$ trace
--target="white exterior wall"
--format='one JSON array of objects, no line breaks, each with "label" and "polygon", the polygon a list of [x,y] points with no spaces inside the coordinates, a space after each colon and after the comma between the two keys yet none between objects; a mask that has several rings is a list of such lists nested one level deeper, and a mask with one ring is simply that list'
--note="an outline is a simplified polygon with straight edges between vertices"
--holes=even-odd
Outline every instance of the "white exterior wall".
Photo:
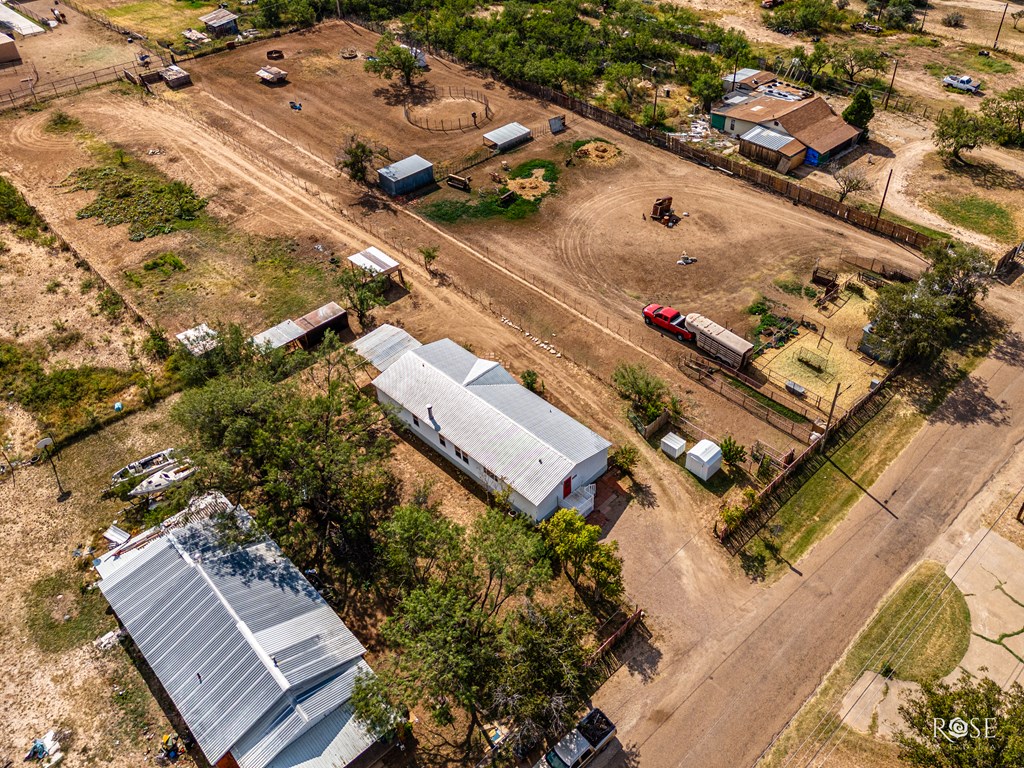
[{"label": "white exterior wall", "polygon": [[[454,455],[456,444],[447,438],[445,447],[440,444],[440,433],[423,419],[419,419],[419,426],[414,423],[412,414],[400,404],[378,390],[378,399],[381,404],[389,407],[396,416],[415,434],[434,450],[475,480],[487,490],[497,490],[496,483],[486,473],[483,467],[471,453],[468,463]],[[510,499],[512,506],[538,523],[553,514],[562,498],[563,486],[561,482],[557,488],[553,488],[541,504],[535,505],[511,488]],[[607,450],[602,450],[574,467],[572,473],[572,492],[596,480],[607,470],[608,462]]]}]

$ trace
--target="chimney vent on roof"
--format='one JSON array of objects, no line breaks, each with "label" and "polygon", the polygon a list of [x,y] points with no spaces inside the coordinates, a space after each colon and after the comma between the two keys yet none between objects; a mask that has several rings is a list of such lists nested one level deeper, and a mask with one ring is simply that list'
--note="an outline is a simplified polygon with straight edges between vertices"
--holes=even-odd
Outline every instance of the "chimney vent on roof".
[{"label": "chimney vent on roof", "polygon": [[434,419],[432,408],[432,405],[427,404],[427,409],[428,417],[432,422]]}]

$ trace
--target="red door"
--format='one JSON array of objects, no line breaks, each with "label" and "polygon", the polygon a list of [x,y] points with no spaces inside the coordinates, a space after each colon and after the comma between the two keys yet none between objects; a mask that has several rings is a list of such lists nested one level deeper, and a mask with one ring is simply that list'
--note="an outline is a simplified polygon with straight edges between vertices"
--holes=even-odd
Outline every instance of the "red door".
[{"label": "red door", "polygon": [[567,498],[572,492],[572,477],[566,478],[563,483],[563,498]]}]

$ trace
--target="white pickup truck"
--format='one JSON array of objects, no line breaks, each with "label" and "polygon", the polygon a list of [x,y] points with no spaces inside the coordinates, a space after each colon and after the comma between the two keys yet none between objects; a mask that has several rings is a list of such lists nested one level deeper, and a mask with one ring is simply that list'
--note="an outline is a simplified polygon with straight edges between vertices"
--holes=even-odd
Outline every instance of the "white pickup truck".
[{"label": "white pickup truck", "polygon": [[979,83],[968,76],[949,75],[943,78],[944,85],[972,93],[976,93],[979,89]]},{"label": "white pickup truck", "polygon": [[583,718],[573,731],[564,737],[538,762],[534,768],[582,768],[587,765],[610,744],[616,733],[616,726],[598,709],[593,709]]}]

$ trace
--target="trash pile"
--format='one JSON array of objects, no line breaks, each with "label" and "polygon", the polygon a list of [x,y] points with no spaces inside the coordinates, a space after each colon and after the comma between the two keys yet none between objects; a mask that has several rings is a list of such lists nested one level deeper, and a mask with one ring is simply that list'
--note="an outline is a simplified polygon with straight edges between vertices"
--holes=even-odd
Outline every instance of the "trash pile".
[{"label": "trash pile", "polygon": [[41,738],[34,739],[30,748],[24,758],[25,762],[33,762],[44,768],[50,768],[59,764],[63,761],[64,755],[61,750],[56,731],[51,730]]}]

